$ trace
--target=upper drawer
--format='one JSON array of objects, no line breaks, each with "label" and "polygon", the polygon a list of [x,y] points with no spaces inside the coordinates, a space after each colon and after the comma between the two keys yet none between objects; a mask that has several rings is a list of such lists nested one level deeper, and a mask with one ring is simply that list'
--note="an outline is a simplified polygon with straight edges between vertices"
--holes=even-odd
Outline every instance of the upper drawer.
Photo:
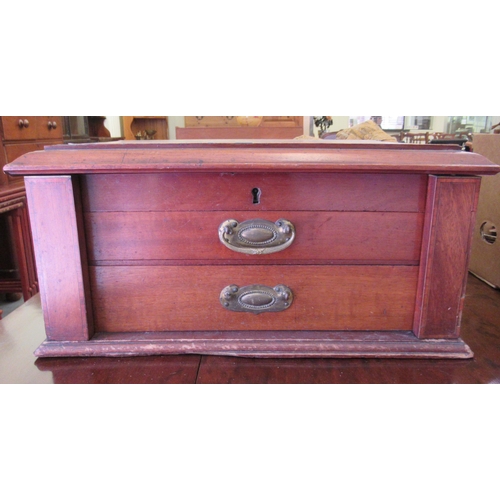
[{"label": "upper drawer", "polygon": [[[113,212],[87,213],[84,217],[89,260],[96,263],[119,262],[139,263],[146,261],[209,261],[223,263],[242,259],[250,263],[307,261],[321,263],[330,262],[383,263],[415,265],[419,260],[424,214],[413,212],[313,212],[309,211],[243,212],[190,212]],[[294,225],[295,237],[291,245],[276,253],[245,255],[225,246],[219,239],[218,227],[226,220],[231,219],[240,222],[261,217],[273,222],[283,218]]]},{"label": "upper drawer", "polygon": [[95,174],[83,176],[83,194],[84,210],[92,212],[107,211],[216,211],[225,210],[258,211],[281,210],[413,212],[424,212],[427,177],[423,175],[391,174],[310,173],[223,174],[198,173],[147,173],[141,174]]},{"label": "upper drawer", "polygon": [[45,116],[41,117],[37,117],[37,139],[63,139],[63,134],[62,117],[56,116]]},{"label": "upper drawer", "polygon": [[11,140],[34,140],[37,136],[36,125],[37,127],[37,117],[29,116],[3,116],[1,117],[4,133],[4,139],[8,141]]},{"label": "upper drawer", "polygon": [[62,121],[61,117],[49,116],[1,116],[4,133],[4,139],[8,141],[46,139],[56,140],[63,138]]}]

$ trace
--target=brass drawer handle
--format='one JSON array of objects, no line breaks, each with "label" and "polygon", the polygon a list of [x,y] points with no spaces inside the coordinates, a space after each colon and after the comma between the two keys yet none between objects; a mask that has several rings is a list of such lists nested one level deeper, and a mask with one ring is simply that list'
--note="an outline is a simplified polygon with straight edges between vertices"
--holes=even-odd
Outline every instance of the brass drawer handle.
[{"label": "brass drawer handle", "polygon": [[252,255],[273,253],[283,250],[293,243],[295,236],[295,227],[291,222],[285,219],[280,219],[274,223],[263,219],[252,219],[240,223],[232,218],[223,222],[219,227],[219,239],[224,245],[234,251]]},{"label": "brass drawer handle", "polygon": [[240,288],[236,285],[229,285],[222,290],[220,296],[220,302],[225,309],[235,312],[250,312],[255,314],[259,314],[265,312],[279,312],[289,308],[293,300],[293,294],[290,288],[284,285],[278,285],[273,288],[263,285],[253,285],[245,286]]}]

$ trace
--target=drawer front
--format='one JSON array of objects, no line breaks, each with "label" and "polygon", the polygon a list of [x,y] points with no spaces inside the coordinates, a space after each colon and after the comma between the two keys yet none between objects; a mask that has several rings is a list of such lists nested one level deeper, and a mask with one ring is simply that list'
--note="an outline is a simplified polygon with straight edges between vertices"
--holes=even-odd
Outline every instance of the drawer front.
[{"label": "drawer front", "polygon": [[[301,211],[259,212],[210,212],[98,212],[85,214],[85,219],[88,253],[91,262],[121,261],[210,260],[225,262],[240,259],[254,259],[258,262],[280,262],[296,260],[371,263],[418,264],[422,233],[423,217],[422,213],[372,212],[311,212]],[[281,219],[289,220],[295,228],[295,238],[290,246],[278,252],[262,255],[247,255],[226,247],[219,239],[218,228],[225,220],[234,219],[240,223],[260,217],[273,223]]]},{"label": "drawer front", "polygon": [[10,144],[5,146],[7,157],[8,162],[11,162],[23,155],[30,152],[43,149],[43,145],[35,143],[29,143],[27,144],[23,143],[21,144]]},{"label": "drawer front", "polygon": [[63,136],[63,122],[62,117],[56,116],[45,116],[41,117],[37,117],[37,138],[45,140],[62,140]]},{"label": "drawer front", "polygon": [[6,141],[17,140],[33,140],[37,138],[37,121],[38,117],[34,116],[3,116],[1,117],[4,133],[4,138]]},{"label": "drawer front", "polygon": [[269,211],[278,210],[420,212],[424,211],[427,180],[426,175],[382,174],[317,173],[215,174],[198,173],[166,174],[99,174],[83,176],[83,202],[85,211],[215,211],[232,210]]},{"label": "drawer front", "polygon": [[[411,330],[416,293],[418,266],[263,266],[150,266],[114,266],[90,267],[95,326],[97,332],[220,331],[271,330],[297,330],[380,331]],[[220,301],[221,291],[232,283],[240,287],[259,284],[271,287],[284,284],[292,290],[294,300],[287,309],[277,312],[266,312],[259,314],[226,310]]]},{"label": "drawer front", "polygon": [[63,136],[62,121],[62,117],[48,116],[29,116],[5,117],[1,118],[4,131],[4,137],[6,141],[51,140],[62,140]]}]

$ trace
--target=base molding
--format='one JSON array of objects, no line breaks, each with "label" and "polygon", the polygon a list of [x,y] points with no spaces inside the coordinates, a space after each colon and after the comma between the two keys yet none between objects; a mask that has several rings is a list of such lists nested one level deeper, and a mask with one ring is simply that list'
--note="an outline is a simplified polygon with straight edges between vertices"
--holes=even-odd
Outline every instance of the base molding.
[{"label": "base molding", "polygon": [[39,357],[91,357],[96,356],[111,357],[189,354],[269,358],[412,358],[435,359],[468,359],[473,357],[473,351],[460,339],[452,339],[420,340],[411,332],[273,332],[175,332],[153,333],[101,333],[86,341],[44,341],[34,353]]}]

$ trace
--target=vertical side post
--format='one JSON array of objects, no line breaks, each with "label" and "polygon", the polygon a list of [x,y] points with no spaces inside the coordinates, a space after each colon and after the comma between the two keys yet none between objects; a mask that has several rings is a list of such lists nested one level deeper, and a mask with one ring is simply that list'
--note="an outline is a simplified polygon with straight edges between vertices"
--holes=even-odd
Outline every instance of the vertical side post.
[{"label": "vertical side post", "polygon": [[61,176],[30,176],[25,178],[25,182],[40,290],[40,295],[48,340],[86,341],[93,335],[88,286],[88,271],[85,252],[85,244],[81,227],[81,211],[78,184],[70,175]]},{"label": "vertical side post", "polygon": [[435,339],[458,338],[467,278],[469,257],[480,184],[480,177],[442,177],[431,175],[429,179],[426,208],[418,288],[414,322],[414,332],[417,337],[423,339]]}]

